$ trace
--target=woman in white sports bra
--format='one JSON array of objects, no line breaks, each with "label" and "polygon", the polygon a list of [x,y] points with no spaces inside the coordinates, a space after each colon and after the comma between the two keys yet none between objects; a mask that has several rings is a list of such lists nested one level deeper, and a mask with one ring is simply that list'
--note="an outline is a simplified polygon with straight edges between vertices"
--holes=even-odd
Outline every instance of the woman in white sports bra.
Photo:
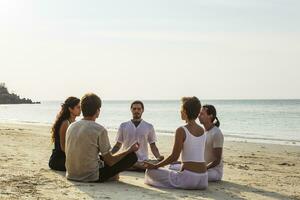
[{"label": "woman in white sports bra", "polygon": [[[184,97],[182,98],[181,119],[187,122],[184,126],[177,128],[175,136],[175,141],[171,155],[162,161],[156,164],[153,164],[145,162],[144,165],[147,168],[145,176],[145,183],[157,187],[191,189],[206,189],[208,185],[208,178],[204,154],[206,138],[204,129],[195,122],[199,114],[201,107],[201,103],[197,97]],[[177,171],[166,168],[161,168],[172,163],[179,158],[180,154],[182,160],[181,169]]]}]

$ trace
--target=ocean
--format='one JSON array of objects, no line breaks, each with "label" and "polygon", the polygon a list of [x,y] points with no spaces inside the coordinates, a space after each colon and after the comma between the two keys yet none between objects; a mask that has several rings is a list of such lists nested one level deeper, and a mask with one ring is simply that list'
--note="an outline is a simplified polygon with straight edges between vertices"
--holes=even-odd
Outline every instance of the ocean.
[{"label": "ocean", "polygon": [[[300,145],[300,100],[203,100],[201,104],[212,104],[216,107],[221,125],[220,127],[225,135],[225,140],[231,140],[245,142],[251,142],[270,143],[294,145]],[[0,122],[31,123],[50,125],[54,122],[56,115],[60,109],[61,101],[46,101],[39,104],[0,105]],[[145,105],[145,111],[143,117],[144,120],[153,124],[158,135],[161,134],[174,134],[176,128],[184,124],[180,117],[180,101],[162,101],[156,100],[154,101],[144,101]],[[127,121],[131,118],[130,107],[130,101],[104,101],[101,110],[100,118],[97,121],[109,130],[117,130],[119,126],[122,122]]]}]

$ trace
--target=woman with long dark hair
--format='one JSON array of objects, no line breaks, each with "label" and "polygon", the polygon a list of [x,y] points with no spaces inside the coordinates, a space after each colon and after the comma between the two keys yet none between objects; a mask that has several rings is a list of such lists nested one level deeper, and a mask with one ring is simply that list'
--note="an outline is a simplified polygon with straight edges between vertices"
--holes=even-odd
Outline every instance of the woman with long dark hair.
[{"label": "woman with long dark hair", "polygon": [[54,149],[52,150],[52,154],[49,161],[49,167],[54,170],[62,171],[66,171],[65,164],[66,157],[65,156],[65,138],[67,129],[72,122],[74,122],[77,116],[80,116],[81,112],[80,103],[80,99],[79,99],[75,97],[70,97],[65,100],[65,102],[61,105],[61,109],[57,116],[54,124],[51,131],[52,135],[52,141],[54,144]]}]

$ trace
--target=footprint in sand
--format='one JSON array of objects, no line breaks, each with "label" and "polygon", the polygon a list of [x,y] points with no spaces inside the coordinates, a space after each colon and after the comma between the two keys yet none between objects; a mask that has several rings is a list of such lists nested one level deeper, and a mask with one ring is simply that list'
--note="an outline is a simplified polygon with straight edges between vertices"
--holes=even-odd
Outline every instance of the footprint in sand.
[{"label": "footprint in sand", "polygon": [[249,170],[249,166],[247,165],[240,165],[239,164],[238,169]]},{"label": "footprint in sand", "polygon": [[285,163],[281,163],[277,165],[286,166],[295,166],[295,164],[293,163],[289,163],[283,162]]}]

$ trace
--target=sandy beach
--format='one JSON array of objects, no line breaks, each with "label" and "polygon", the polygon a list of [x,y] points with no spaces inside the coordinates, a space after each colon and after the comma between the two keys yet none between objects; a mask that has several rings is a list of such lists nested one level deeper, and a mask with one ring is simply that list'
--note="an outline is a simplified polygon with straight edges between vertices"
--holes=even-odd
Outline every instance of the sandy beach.
[{"label": "sandy beach", "polygon": [[[183,190],[161,189],[150,187],[143,183],[144,173],[127,172],[121,173],[120,182],[98,183],[83,183],[67,181],[63,173],[53,171],[48,168],[48,161],[52,147],[50,140],[49,126],[22,124],[7,124],[1,123],[0,128],[0,199],[118,199],[206,199],[300,199],[300,146],[290,146],[266,144],[260,144],[241,142],[230,142],[225,140],[224,158],[225,166],[225,173],[223,181],[216,183],[210,183],[208,189],[204,191],[198,191],[194,190],[190,191]],[[173,140],[172,136],[158,135],[158,146],[163,154],[166,155],[171,151]],[[112,132],[108,133],[113,144],[115,133]]]}]

